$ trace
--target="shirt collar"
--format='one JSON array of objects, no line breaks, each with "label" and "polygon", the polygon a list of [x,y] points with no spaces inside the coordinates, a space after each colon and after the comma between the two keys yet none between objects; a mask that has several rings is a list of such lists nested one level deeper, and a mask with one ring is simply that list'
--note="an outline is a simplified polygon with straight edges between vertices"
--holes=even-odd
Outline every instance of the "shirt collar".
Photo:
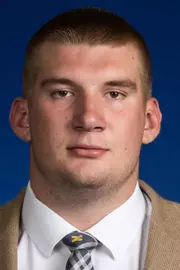
[{"label": "shirt collar", "polygon": [[139,186],[138,181],[136,187],[130,198],[122,205],[109,214],[105,217],[99,222],[87,231],[93,235],[103,244],[111,251],[111,254],[115,260],[118,259],[120,253],[121,253],[129,247],[134,239],[136,238],[138,231],[141,227],[145,217],[146,211],[146,204],[144,196]]},{"label": "shirt collar", "polygon": [[[87,231],[97,238],[110,252],[114,259],[118,258],[120,252],[127,248],[131,244],[142,224],[145,216],[145,201],[137,181],[136,187],[130,198],[122,205],[109,214]],[[29,180],[23,204],[22,213],[23,228],[28,234],[33,242],[41,251],[46,257],[50,257],[55,246],[65,235],[78,229],[70,224],[58,215],[36,198],[31,188],[30,182]]]},{"label": "shirt collar", "polygon": [[33,242],[41,251],[46,257],[50,257],[55,246],[63,237],[76,229],[75,227],[74,227],[57,214],[36,198],[31,188],[30,182],[29,181],[25,195],[22,211],[22,216],[23,228],[27,233],[30,237]]}]

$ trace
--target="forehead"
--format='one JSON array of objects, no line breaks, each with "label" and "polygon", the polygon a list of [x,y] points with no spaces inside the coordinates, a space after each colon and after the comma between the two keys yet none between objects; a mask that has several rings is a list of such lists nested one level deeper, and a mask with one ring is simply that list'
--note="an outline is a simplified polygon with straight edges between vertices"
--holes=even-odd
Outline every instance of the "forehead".
[{"label": "forehead", "polygon": [[42,45],[38,54],[39,64],[39,71],[41,76],[59,75],[74,76],[80,78],[86,74],[98,77],[104,76],[108,77],[109,76],[129,77],[137,81],[140,76],[140,65],[138,49],[132,44],[127,44],[122,46],[100,45],[90,45],[86,44],[72,45],[62,45],[58,43],[52,42],[47,42]]}]

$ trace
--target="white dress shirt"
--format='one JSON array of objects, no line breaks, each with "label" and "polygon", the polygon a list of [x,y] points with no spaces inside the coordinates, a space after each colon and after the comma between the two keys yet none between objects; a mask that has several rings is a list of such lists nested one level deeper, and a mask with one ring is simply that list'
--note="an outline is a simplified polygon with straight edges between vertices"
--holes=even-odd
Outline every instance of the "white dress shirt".
[{"label": "white dress shirt", "polygon": [[[95,270],[138,270],[143,269],[146,255],[147,242],[149,222],[151,213],[151,203],[149,198],[141,190],[138,182],[135,189],[131,197],[121,206],[109,214],[87,231],[97,238],[102,243],[98,248],[92,251],[92,261]],[[67,234],[77,229],[70,224],[37,199],[32,190],[29,181],[27,188],[23,204],[22,213],[22,229],[23,233],[19,242],[18,251],[18,270],[65,270],[66,263],[70,255],[69,249],[61,243],[61,239]]]}]

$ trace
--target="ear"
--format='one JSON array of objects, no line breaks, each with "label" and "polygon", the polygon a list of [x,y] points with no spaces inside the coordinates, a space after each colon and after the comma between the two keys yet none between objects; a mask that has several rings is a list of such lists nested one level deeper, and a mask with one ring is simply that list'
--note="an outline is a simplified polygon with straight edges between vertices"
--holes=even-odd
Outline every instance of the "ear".
[{"label": "ear", "polygon": [[151,143],[155,138],[159,135],[161,126],[162,116],[157,99],[153,98],[149,98],[146,105],[146,114],[144,130],[142,143],[145,144]]},{"label": "ear", "polygon": [[22,98],[16,98],[13,102],[11,108],[9,118],[12,129],[17,136],[18,137],[24,141],[26,142],[30,142],[31,140],[30,130],[29,115],[28,105],[27,100],[26,100]]}]

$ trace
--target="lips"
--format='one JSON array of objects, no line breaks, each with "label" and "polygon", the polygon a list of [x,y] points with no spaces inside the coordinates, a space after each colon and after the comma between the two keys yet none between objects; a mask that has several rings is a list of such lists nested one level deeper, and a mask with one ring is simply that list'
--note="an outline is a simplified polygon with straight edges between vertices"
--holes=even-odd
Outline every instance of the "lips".
[{"label": "lips", "polygon": [[87,149],[102,150],[108,150],[100,146],[96,145],[90,145],[82,144],[78,144],[73,146],[67,147],[70,149],[78,148],[83,149]]},{"label": "lips", "polygon": [[88,145],[80,144],[78,145],[72,146],[68,148],[71,152],[77,156],[86,157],[91,157],[91,158],[95,157],[99,157],[103,155],[103,154],[108,150],[97,145]]}]

